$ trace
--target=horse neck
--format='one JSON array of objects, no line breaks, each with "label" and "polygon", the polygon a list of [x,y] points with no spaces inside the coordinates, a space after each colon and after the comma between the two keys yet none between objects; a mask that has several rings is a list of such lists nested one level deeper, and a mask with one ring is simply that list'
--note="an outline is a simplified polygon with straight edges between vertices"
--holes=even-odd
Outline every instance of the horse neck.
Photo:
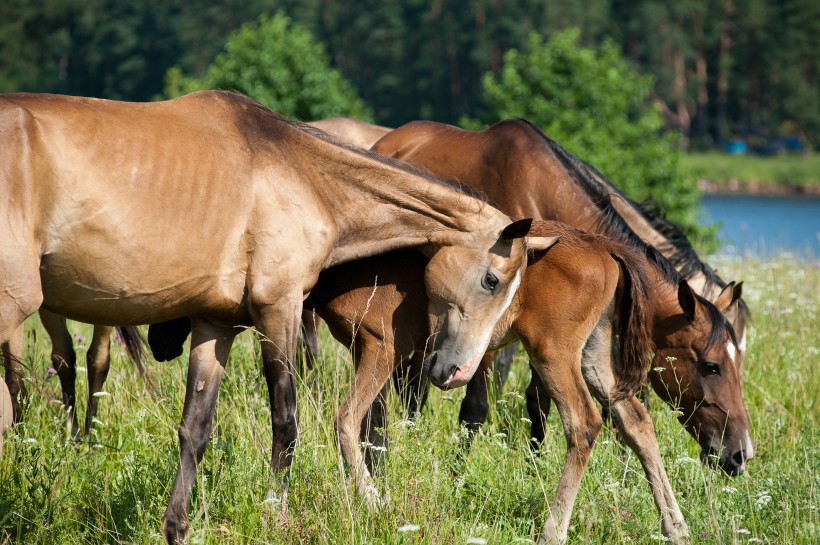
[{"label": "horse neck", "polygon": [[320,152],[325,156],[320,158],[325,168],[314,173],[316,185],[333,216],[337,231],[337,243],[324,267],[404,248],[415,247],[430,251],[446,245],[477,245],[483,237],[495,239],[508,221],[503,214],[483,202],[439,181],[427,177],[377,155],[353,150],[322,141],[312,159]]}]

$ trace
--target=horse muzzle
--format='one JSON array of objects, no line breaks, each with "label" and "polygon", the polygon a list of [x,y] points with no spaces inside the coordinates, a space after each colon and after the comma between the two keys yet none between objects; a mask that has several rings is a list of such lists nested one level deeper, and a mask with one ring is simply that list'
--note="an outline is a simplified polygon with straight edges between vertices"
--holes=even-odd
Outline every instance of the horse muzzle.
[{"label": "horse muzzle", "polygon": [[460,365],[451,362],[453,358],[449,358],[444,355],[440,355],[440,351],[437,350],[425,359],[424,364],[424,369],[430,382],[441,389],[446,390],[463,386],[467,384],[474,374],[480,361],[480,355],[472,356],[467,362]]}]

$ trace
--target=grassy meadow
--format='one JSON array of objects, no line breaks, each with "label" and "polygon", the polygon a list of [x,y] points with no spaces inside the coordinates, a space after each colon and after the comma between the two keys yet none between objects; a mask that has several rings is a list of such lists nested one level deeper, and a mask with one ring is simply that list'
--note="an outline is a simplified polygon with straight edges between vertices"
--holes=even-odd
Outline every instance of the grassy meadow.
[{"label": "grassy meadow", "polygon": [[[403,419],[393,398],[388,427],[390,444],[379,483],[390,496],[388,507],[369,513],[356,494],[335,450],[333,417],[351,381],[352,367],[348,352],[323,332],[320,366],[299,377],[300,437],[290,480],[289,510],[284,516],[276,505],[263,504],[269,479],[270,419],[266,390],[258,365],[258,343],[249,331],[237,338],[222,386],[212,438],[194,486],[190,538],[192,544],[236,543],[315,544],[492,544],[531,543],[537,537],[557,485],[565,449],[557,412],[549,416],[547,441],[539,453],[530,452],[523,393],[528,377],[521,352],[505,391],[493,398],[489,424],[474,438],[468,455],[460,456],[463,436],[456,419],[463,391],[434,391],[423,415],[413,423]],[[786,255],[771,260],[714,258],[723,277],[745,279],[744,291],[754,316],[743,386],[757,452],[744,475],[734,479],[708,470],[698,460],[699,449],[666,406],[653,396],[652,411],[666,468],[692,535],[692,543],[820,543],[820,437],[817,432],[820,350],[818,311],[820,272],[817,261],[796,259]],[[175,472],[178,449],[177,429],[183,403],[186,360],[151,365],[160,389],[153,397],[119,347],[113,350],[112,370],[100,402],[99,421],[89,441],[74,444],[67,435],[57,376],[48,373],[50,344],[35,317],[27,329],[28,403],[24,422],[8,433],[0,464],[0,544],[129,543],[163,543],[159,528]],[[569,543],[662,543],[660,524],[640,464],[607,428],[600,434],[575,505]],[[81,356],[90,338],[90,327],[71,323]],[[84,420],[86,394],[85,373],[78,373],[79,417]]]}]

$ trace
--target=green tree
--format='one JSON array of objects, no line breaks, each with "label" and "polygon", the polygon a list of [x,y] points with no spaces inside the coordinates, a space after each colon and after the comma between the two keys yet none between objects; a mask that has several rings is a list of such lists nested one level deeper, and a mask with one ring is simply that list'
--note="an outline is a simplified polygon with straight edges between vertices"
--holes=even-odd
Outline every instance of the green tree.
[{"label": "green tree", "polygon": [[171,68],[166,76],[165,95],[172,97],[203,89],[222,89],[239,91],[258,100],[273,110],[301,120],[310,120],[336,116],[344,116],[370,120],[371,114],[348,81],[331,66],[323,45],[315,39],[311,33],[299,25],[293,24],[287,16],[278,12],[274,17],[263,15],[256,21],[246,24],[229,36],[225,49],[208,68],[201,78],[186,77],[178,67]]},{"label": "green tree", "polygon": [[[635,201],[652,200],[664,210],[670,219],[691,235],[705,234],[696,221],[699,196],[694,179],[683,171],[678,133],[663,131],[664,122],[658,108],[650,99],[653,83],[651,78],[640,75],[628,66],[614,42],[606,40],[597,49],[578,46],[579,31],[572,29],[556,33],[547,43],[533,32],[526,51],[511,50],[506,53],[500,75],[486,74],[483,80],[484,97],[489,110],[481,122],[488,124],[510,117],[525,118],[542,128],[546,134],[595,167]],[[480,122],[465,120],[466,125],[478,126]]]}]

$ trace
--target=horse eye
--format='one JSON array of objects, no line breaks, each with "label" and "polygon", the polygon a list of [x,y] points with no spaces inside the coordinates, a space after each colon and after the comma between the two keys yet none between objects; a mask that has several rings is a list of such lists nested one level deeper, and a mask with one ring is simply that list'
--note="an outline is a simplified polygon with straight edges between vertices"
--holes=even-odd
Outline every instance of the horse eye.
[{"label": "horse eye", "polygon": [[704,362],[703,365],[705,371],[704,374],[707,375],[720,375],[721,371],[720,367],[717,363],[711,362]]},{"label": "horse eye", "polygon": [[487,272],[482,280],[482,287],[493,293],[499,282],[498,278],[493,274],[491,272]]}]

